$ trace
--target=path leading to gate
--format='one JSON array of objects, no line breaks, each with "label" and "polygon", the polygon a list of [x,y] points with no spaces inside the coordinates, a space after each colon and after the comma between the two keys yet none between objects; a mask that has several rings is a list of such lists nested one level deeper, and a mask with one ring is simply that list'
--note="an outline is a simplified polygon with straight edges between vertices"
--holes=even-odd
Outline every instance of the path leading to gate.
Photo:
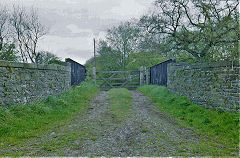
[{"label": "path leading to gate", "polygon": [[[193,131],[180,126],[176,121],[158,110],[151,104],[151,100],[137,91],[131,91],[132,97],[131,115],[124,120],[118,120],[111,112],[111,111],[108,99],[108,92],[102,91],[97,97],[93,99],[86,113],[78,115],[68,123],[65,123],[59,128],[49,132],[51,134],[36,138],[33,139],[19,147],[9,147],[8,149],[4,149],[4,152],[13,151],[17,152],[22,151],[21,156],[101,156],[172,156],[177,155],[194,156],[203,154],[205,153],[199,153],[197,148],[203,140],[200,140],[200,136]],[[217,147],[208,147],[211,148],[220,148],[216,146]],[[55,146],[59,146],[56,150]]]},{"label": "path leading to gate", "polygon": [[[131,91],[133,99],[132,104],[132,113],[130,117],[121,122],[115,122],[114,117],[110,112],[108,100],[108,92],[102,92],[96,99],[92,101],[91,106],[92,110],[89,113],[85,120],[81,120],[81,122],[86,122],[96,129],[93,129],[100,134],[99,138],[95,140],[90,139],[83,142],[79,141],[79,150],[69,148],[65,155],[67,155],[98,156],[158,156],[177,155],[193,143],[199,142],[193,131],[178,126],[178,124],[174,120],[161,113],[151,104],[149,99],[136,91]],[[77,126],[80,122],[76,122]]]}]

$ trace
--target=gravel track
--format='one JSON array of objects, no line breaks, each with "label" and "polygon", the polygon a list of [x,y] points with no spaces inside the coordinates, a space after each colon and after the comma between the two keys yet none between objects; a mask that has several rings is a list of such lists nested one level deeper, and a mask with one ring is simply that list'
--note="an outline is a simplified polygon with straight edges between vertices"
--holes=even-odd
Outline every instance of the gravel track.
[{"label": "gravel track", "polygon": [[[20,147],[14,147],[3,150],[6,151],[25,151],[19,156],[120,156],[122,157],[131,156],[193,156],[202,155],[207,156],[203,153],[199,153],[193,149],[193,145],[196,148],[203,140],[196,132],[180,126],[175,120],[165,114],[160,112],[156,107],[151,104],[151,100],[137,91],[131,91],[132,99],[133,97],[130,116],[123,120],[119,120],[116,116],[112,114],[110,109],[108,91],[102,91],[97,97],[91,100],[91,103],[86,113],[78,115],[69,123],[49,132],[50,134],[30,140]],[[63,145],[57,149],[51,149],[54,145],[54,143]],[[219,146],[215,146],[213,147],[209,147],[218,150]]]},{"label": "gravel track", "polygon": [[[179,127],[176,121],[159,112],[151,103],[148,97],[144,96],[139,92],[135,91],[131,91],[133,99],[132,104],[132,112],[131,117],[129,117],[125,120],[120,122],[115,120],[114,116],[110,112],[108,100],[108,92],[103,92],[90,103],[92,108],[85,120],[81,120],[80,122],[88,122],[94,129],[101,136],[94,140],[78,141],[80,148],[77,150],[68,149],[65,154],[68,156],[123,156],[121,157],[130,156],[162,156],[179,155],[179,151],[184,151],[183,147],[187,148],[188,144],[197,143],[199,139],[194,134],[194,132],[183,127]],[[185,153],[192,155],[186,151]]]}]

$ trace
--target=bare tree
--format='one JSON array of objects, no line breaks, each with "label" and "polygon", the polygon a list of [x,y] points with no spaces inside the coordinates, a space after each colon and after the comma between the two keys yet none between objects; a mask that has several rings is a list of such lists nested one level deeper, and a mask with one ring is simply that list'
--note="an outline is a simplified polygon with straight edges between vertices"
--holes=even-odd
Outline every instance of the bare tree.
[{"label": "bare tree", "polygon": [[25,52],[24,47],[24,41],[23,43],[25,36],[25,30],[24,25],[26,17],[27,16],[25,12],[24,8],[18,6],[13,6],[13,12],[12,12],[10,21],[13,28],[14,32],[16,35],[16,39],[18,44],[18,48],[21,55],[22,60],[23,62],[27,62],[28,58]]},{"label": "bare tree", "polygon": [[28,62],[29,59],[32,63],[37,63],[37,59],[39,55],[37,51],[37,46],[40,38],[44,36],[47,32],[46,27],[41,24],[39,16],[36,10],[32,8],[29,12],[25,8],[17,6],[13,6],[13,10],[12,15],[10,20],[17,38],[18,47],[22,58],[23,62]]},{"label": "bare tree", "polygon": [[8,27],[9,13],[7,7],[0,4],[0,52],[3,48],[4,42],[5,37],[6,38],[8,34]]}]

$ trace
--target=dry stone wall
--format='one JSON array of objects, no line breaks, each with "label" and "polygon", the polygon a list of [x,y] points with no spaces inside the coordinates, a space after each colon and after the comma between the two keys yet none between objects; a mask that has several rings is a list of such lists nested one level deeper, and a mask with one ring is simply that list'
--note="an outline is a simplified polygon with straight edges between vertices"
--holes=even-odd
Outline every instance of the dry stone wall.
[{"label": "dry stone wall", "polygon": [[233,63],[198,64],[192,65],[172,63],[168,65],[168,86],[169,90],[176,93],[180,95],[186,96],[192,100],[193,102],[203,106],[207,108],[214,108],[221,109],[229,111],[239,111],[240,97],[239,90],[240,86],[239,69],[240,71],[239,63],[231,64]]},{"label": "dry stone wall", "polygon": [[71,69],[70,64],[66,63],[62,66],[45,65],[41,65],[21,63],[8,62],[4,61],[0,61],[0,106],[6,106],[11,104],[20,103],[24,104],[30,102],[35,101],[39,99],[44,98],[50,95],[57,95],[65,91],[70,87],[71,77]]}]

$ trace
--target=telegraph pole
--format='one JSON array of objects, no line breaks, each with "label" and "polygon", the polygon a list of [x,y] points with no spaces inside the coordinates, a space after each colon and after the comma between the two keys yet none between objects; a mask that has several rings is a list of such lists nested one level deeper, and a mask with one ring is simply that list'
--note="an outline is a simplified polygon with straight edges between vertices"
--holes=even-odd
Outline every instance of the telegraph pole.
[{"label": "telegraph pole", "polygon": [[94,40],[94,63],[93,72],[93,76],[95,84],[96,86],[96,49],[95,45],[96,41],[95,43],[95,37]]},{"label": "telegraph pole", "polygon": [[96,42],[94,37],[94,66],[96,69]]}]

